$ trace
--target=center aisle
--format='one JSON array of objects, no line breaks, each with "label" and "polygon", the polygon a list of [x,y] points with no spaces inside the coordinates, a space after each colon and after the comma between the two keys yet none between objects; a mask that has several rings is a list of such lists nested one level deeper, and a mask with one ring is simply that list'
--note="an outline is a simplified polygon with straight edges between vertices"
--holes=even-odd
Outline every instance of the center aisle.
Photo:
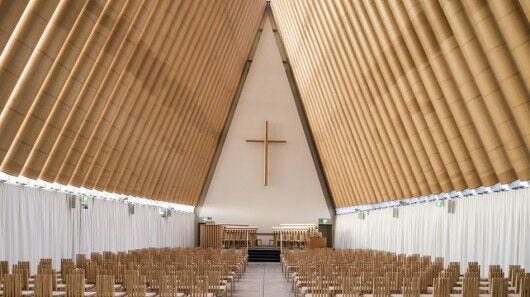
[{"label": "center aisle", "polygon": [[234,297],[290,297],[294,296],[291,290],[291,285],[283,276],[280,265],[279,263],[249,263],[246,271],[240,281],[236,285],[236,289],[234,293]]}]

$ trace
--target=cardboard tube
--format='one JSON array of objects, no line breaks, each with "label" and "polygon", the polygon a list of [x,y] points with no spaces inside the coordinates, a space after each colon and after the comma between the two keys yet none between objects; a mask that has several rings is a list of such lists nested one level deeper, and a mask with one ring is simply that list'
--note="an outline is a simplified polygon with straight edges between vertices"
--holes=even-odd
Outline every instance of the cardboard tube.
[{"label": "cardboard tube", "polygon": [[[375,37],[375,33],[373,32],[371,27],[366,29],[367,34],[362,34],[361,26],[358,19],[351,19],[351,22],[345,27],[350,37],[350,41],[357,50],[353,52],[358,54],[361,59],[360,53],[363,53],[368,63],[361,60],[361,64],[368,64],[375,79],[381,96],[374,96],[378,98],[382,97],[383,101],[380,105],[382,110],[386,109],[389,113],[387,118],[391,120],[391,125],[394,129],[388,129],[392,136],[395,133],[397,139],[392,142],[398,145],[400,142],[408,162],[401,162],[402,171],[412,171],[413,175],[407,175],[412,195],[419,195],[422,190],[420,190],[420,183],[424,191],[428,194],[427,186],[422,171],[418,171],[412,170],[414,165],[418,165],[418,161],[410,144],[408,136],[405,131],[389,92],[389,87],[385,81],[384,75],[391,73],[386,64],[378,64],[373,53],[376,55],[383,55],[376,38],[369,38],[367,41],[367,37]],[[345,4],[337,7],[346,15],[355,15],[355,12],[350,5]]]},{"label": "cardboard tube", "polygon": [[[76,17],[84,6],[85,1],[65,1],[60,3],[43,33],[24,70],[18,80],[0,117],[0,156],[0,160],[4,159],[0,170],[14,175],[18,175],[22,168],[31,147],[19,144],[25,136],[31,135],[35,138],[41,130],[35,127],[34,131],[25,131],[21,128],[23,121],[27,118],[33,103],[38,94],[39,90],[51,68],[57,58],[70,30],[74,24]],[[17,149],[21,146],[27,148],[22,153]]]},{"label": "cardboard tube", "polygon": [[[474,29],[484,53],[485,58],[482,64],[488,63],[498,84],[508,108],[513,118],[515,126],[513,132],[520,132],[523,142],[523,147],[530,148],[530,121],[529,117],[530,111],[530,96],[528,90],[525,86],[521,74],[529,76],[530,70],[525,69],[520,73],[514,62],[514,57],[508,47],[486,2],[482,0],[474,1],[465,0],[464,7]],[[521,50],[525,50],[526,60],[529,61],[530,45],[527,25],[527,31],[517,32],[518,26],[514,26],[513,31],[514,36],[520,35],[527,32],[526,39],[520,42],[526,41],[526,46],[522,45],[517,47]],[[520,161],[530,161],[529,157]],[[511,31],[507,36],[512,36]],[[528,156],[528,149],[525,154]]]},{"label": "cardboard tube", "polygon": [[314,7],[322,20],[326,22],[327,26],[321,26],[324,30],[320,36],[328,36],[332,41],[325,46],[328,51],[330,58],[334,58],[334,67],[339,69],[332,72],[337,77],[336,81],[342,84],[348,95],[347,100],[343,103],[349,111],[349,118],[345,121],[352,121],[352,118],[360,120],[355,125],[363,127],[364,137],[368,139],[368,143],[369,151],[374,159],[380,175],[383,180],[389,181],[383,185],[386,195],[379,198],[382,201],[392,200],[403,196],[402,186],[399,182],[395,172],[396,158],[392,163],[389,150],[390,145],[386,131],[374,103],[374,96],[380,96],[377,92],[377,88],[372,79],[364,79],[361,72],[365,72],[367,77],[371,76],[366,66],[361,63],[357,63],[353,68],[363,88],[357,88],[358,91],[366,91],[364,96],[355,95],[355,86],[351,82],[357,80],[350,76],[351,72],[348,64],[347,55],[344,49],[344,44],[337,38],[339,26],[333,22],[334,18],[330,16],[328,7],[322,7],[322,5],[315,5]]},{"label": "cardboard tube", "polygon": [[95,56],[103,47],[105,38],[109,32],[109,27],[117,20],[117,14],[125,2],[119,1],[108,5],[104,9],[91,33],[89,38],[82,51],[80,56],[64,84],[59,95],[55,101],[54,106],[22,170],[22,175],[35,179],[39,177],[55,141],[59,134],[81,88],[83,83],[86,79],[95,61]]},{"label": "cardboard tube", "polygon": [[[0,56],[0,111],[3,110],[17,82],[40,38],[55,10],[59,0],[34,0],[25,9]],[[16,5],[13,9],[15,13],[22,8]],[[13,23],[6,20],[7,26]],[[23,5],[24,1],[19,4]]]},{"label": "cardboard tube", "polygon": [[[453,77],[444,58],[438,42],[430,24],[418,0],[406,0],[404,4],[421,43],[433,72],[444,96],[441,101],[446,102],[451,113],[452,118],[446,117],[444,122],[454,121],[465,145],[455,145],[460,141],[457,136],[454,138],[449,135],[458,135],[458,134],[448,133],[449,138],[454,140],[453,150],[462,169],[463,174],[469,187],[475,188],[485,184],[488,185],[496,182],[496,177],[490,162],[484,150],[471,116],[464,102]],[[466,156],[469,156],[472,161],[471,165],[466,165]],[[476,175],[480,176],[480,180],[474,180]]]},{"label": "cardboard tube", "polygon": [[135,28],[131,41],[137,38],[137,41],[131,45],[127,43],[123,44],[127,50],[121,58],[114,61],[115,65],[112,65],[116,72],[111,71],[97,92],[95,100],[92,104],[76,135],[65,139],[65,141],[72,141],[65,156],[62,165],[56,178],[56,182],[68,183],[79,161],[81,153],[89,140],[92,132],[105,105],[111,95],[113,90],[119,84],[119,78],[127,74],[126,69],[133,63],[138,61],[146,53],[149,43],[153,38],[158,27],[149,22],[156,18],[161,18],[165,12],[168,4],[161,3],[159,2],[149,15],[149,19],[146,26],[138,29],[142,30],[138,37]]},{"label": "cardboard tube", "polygon": [[[412,57],[399,30],[399,25],[395,20],[391,12],[389,7],[379,2],[376,9],[374,3],[367,2],[365,6],[369,14],[376,16],[378,11],[388,34],[390,42],[396,53],[408,84],[402,84],[412,91],[410,100],[407,104],[413,118],[416,118],[415,123],[421,139],[424,144],[429,160],[432,165],[441,189],[444,193],[455,189],[458,184],[458,190],[465,188],[462,177],[439,121],[434,111],[433,105],[429,98],[415,65]],[[457,181],[457,185],[454,185],[450,177],[454,177]],[[420,53],[412,53],[416,55]],[[407,89],[407,93],[411,92]]]},{"label": "cardboard tube", "polygon": [[90,31],[85,29],[93,27],[103,8],[103,4],[99,3],[95,0],[88,0],[82,10],[77,17],[60,51],[51,68],[48,72],[36,96],[32,98],[33,102],[29,110],[9,151],[9,155],[14,159],[19,160],[21,164],[25,163],[39,135],[42,130],[62,87],[67,79],[68,75],[74,66],[76,60],[81,52],[81,46],[87,41]]},{"label": "cardboard tube", "polygon": [[[523,0],[520,7],[516,0],[508,0],[502,1],[488,0],[489,9],[493,15],[500,31],[503,39],[507,44],[514,62],[521,75],[527,91],[530,90],[530,70],[528,66],[528,52],[530,52],[530,29],[528,25],[529,21],[528,16],[528,10],[530,6],[530,1]],[[525,17],[525,12],[527,13]]]},{"label": "cardboard tube", "polygon": [[[132,94],[138,94],[142,83],[146,78],[157,54],[161,47],[163,42],[163,38],[167,33],[170,27],[170,18],[177,6],[178,2],[171,2],[161,19],[153,19],[150,25],[155,28],[152,32],[153,38],[139,51],[137,51],[130,63],[123,73],[106,101],[103,111],[97,120],[96,124],[87,141],[80,142],[78,146],[72,148],[80,152],[76,166],[69,183],[77,186],[81,186],[90,188],[94,186],[91,179],[87,182],[85,178],[89,171],[91,166],[95,161],[95,156],[102,144],[105,134],[111,127],[115,116],[122,112],[126,112],[135,101],[137,97]],[[127,95],[132,96],[131,100],[126,100]]]},{"label": "cardboard tube", "polygon": [[[18,23],[22,14],[28,3],[28,0],[5,0],[0,2],[0,54],[3,51],[16,26]],[[1,113],[1,107],[0,110]]]},{"label": "cardboard tube", "polygon": [[[139,70],[139,76],[124,95],[117,113],[110,122],[109,129],[100,133],[103,135],[99,149],[94,150],[95,154],[94,158],[90,165],[90,168],[85,174],[83,185],[87,186],[100,188],[96,184],[98,178],[103,170],[104,167],[109,165],[104,163],[107,158],[115,149],[116,143],[120,138],[127,137],[135,123],[140,123],[140,114],[149,111],[146,108],[146,102],[154,86],[156,81],[165,81],[167,72],[162,71],[167,69],[169,55],[173,53],[170,49],[175,47],[173,47],[178,30],[172,30],[168,29],[168,32],[161,41],[161,45],[152,58],[152,63],[148,70],[144,71]],[[180,27],[179,19],[175,16],[180,9],[180,5],[176,8],[167,10],[175,14],[166,15],[164,19],[171,19],[171,23],[167,23],[168,28]]]},{"label": "cardboard tube", "polygon": [[[503,95],[492,70],[486,58],[483,50],[475,35],[470,22],[460,2],[455,2],[447,1],[442,3],[442,8],[446,16],[449,23],[453,29],[455,36],[473,76],[475,82],[485,103],[492,121],[495,126],[501,141],[493,144],[492,145],[494,151],[504,150],[509,162],[502,161],[502,159],[494,158],[491,159],[497,168],[497,175],[502,183],[510,182],[516,179],[526,180],[530,178],[530,156],[519,131],[513,115],[509,107],[509,103]],[[520,120],[524,123],[524,118]],[[525,120],[528,121],[528,115]]]}]

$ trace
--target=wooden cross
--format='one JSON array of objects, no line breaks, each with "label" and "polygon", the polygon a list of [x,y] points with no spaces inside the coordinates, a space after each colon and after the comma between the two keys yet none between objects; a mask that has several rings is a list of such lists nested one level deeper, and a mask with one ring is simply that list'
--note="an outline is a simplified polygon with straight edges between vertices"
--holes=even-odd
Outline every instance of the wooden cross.
[{"label": "wooden cross", "polygon": [[257,140],[249,139],[251,140],[246,140],[246,142],[254,142],[263,143],[264,145],[264,165],[263,180],[264,186],[268,186],[268,147],[269,143],[285,143],[288,141],[282,140],[270,140],[269,138],[268,125],[268,121],[265,121],[265,135],[263,140]]}]

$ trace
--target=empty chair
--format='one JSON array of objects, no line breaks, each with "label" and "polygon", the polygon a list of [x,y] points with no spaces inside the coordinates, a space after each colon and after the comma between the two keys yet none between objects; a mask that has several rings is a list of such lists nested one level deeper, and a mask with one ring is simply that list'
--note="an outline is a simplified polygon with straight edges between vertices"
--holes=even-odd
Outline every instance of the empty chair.
[{"label": "empty chair", "polygon": [[403,297],[419,297],[421,293],[421,281],[419,277],[406,277],[408,278],[403,278],[402,285],[402,291]]},{"label": "empty chair", "polygon": [[52,283],[53,279],[51,274],[38,274],[35,276],[34,287],[34,296],[37,297],[52,297],[53,293],[53,285]]},{"label": "empty chair", "polygon": [[390,284],[390,280],[386,277],[375,277],[373,281],[373,287],[372,291],[374,297],[389,297],[391,294]]},{"label": "empty chair", "polygon": [[84,295],[85,285],[85,281],[84,272],[81,270],[73,270],[68,274],[66,275],[64,279],[66,286],[66,296],[69,297],[83,297]]},{"label": "empty chair", "polygon": [[490,279],[490,292],[492,296],[493,297],[507,297],[508,295],[508,286],[507,279],[498,277],[495,277]]},{"label": "empty chair", "polygon": [[21,276],[22,290],[28,290],[29,288],[29,283],[28,281],[30,276],[29,267],[29,261],[27,266],[24,262],[19,262],[19,263],[13,266],[12,272],[13,274],[17,274]]},{"label": "empty chair", "polygon": [[115,284],[113,275],[103,275],[101,274],[96,276],[96,295],[99,297],[113,297],[114,295],[114,284]]},{"label": "empty chair", "polygon": [[22,295],[23,286],[22,281],[22,275],[18,274],[6,274],[4,277],[4,297],[21,297]]},{"label": "empty chair", "polygon": [[530,297],[530,273],[526,273],[522,278],[521,276],[520,297]]},{"label": "empty chair", "polygon": [[434,280],[434,284],[433,288],[434,288],[433,296],[436,297],[448,297],[450,296],[450,292],[449,279],[446,277],[439,277]]},{"label": "empty chair", "polygon": [[479,296],[479,292],[480,278],[476,276],[466,276],[463,281],[462,290],[463,297],[477,297]]}]

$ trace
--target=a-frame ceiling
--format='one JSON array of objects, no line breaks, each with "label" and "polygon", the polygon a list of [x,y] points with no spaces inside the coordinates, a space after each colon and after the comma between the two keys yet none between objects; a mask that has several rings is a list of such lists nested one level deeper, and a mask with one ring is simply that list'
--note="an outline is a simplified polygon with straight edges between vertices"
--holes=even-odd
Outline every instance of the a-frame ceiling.
[{"label": "a-frame ceiling", "polygon": [[529,1],[525,0],[365,0],[361,1],[339,0],[272,0],[271,5],[282,36],[335,204],[337,207],[380,202],[503,183],[530,179],[530,67]]},{"label": "a-frame ceiling", "polygon": [[265,6],[264,0],[60,0],[0,0],[0,170],[9,174],[77,186],[186,204],[195,204],[201,190]]},{"label": "a-frame ceiling", "polygon": [[[0,170],[14,175],[172,202],[195,205],[199,198],[265,6],[262,0],[0,0]],[[337,207],[377,202],[530,179],[530,137],[529,0],[446,0],[360,1],[338,0],[272,0],[271,5],[283,41],[334,203]]]}]

